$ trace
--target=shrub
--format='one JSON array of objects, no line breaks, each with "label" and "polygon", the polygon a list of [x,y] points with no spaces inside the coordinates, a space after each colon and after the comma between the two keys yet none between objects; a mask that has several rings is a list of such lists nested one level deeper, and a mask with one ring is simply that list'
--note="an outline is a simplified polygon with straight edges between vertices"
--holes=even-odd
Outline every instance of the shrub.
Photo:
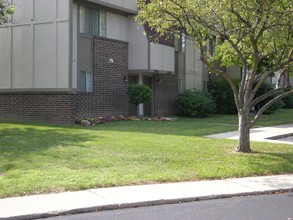
[{"label": "shrub", "polygon": [[283,100],[284,104],[284,108],[293,108],[293,95],[292,94],[288,96],[286,96]]},{"label": "shrub", "polygon": [[[235,104],[233,92],[229,84],[226,80],[221,78],[222,79],[217,79],[210,82],[209,87],[209,91],[214,99],[216,103],[216,110],[214,110],[218,113],[229,114],[233,114],[237,113],[237,109]],[[257,93],[256,96],[257,97],[262,95],[273,89],[274,89],[273,85],[268,83],[263,83]],[[265,114],[270,114],[277,110],[278,109],[283,107],[284,105],[283,101],[282,100],[275,103],[267,109],[264,113]],[[275,96],[273,96],[266,99],[254,106],[255,110],[257,111],[269,101]],[[239,86],[240,79],[233,79],[234,83]],[[290,100],[287,101],[290,102]]]},{"label": "shrub", "polygon": [[[215,112],[223,114],[233,114],[237,113],[237,109],[234,98],[233,92],[229,84],[225,79],[221,78],[220,79],[212,80],[209,84],[208,89],[216,103],[216,107]],[[235,84],[239,84],[239,79],[234,79]]]},{"label": "shrub", "polygon": [[145,85],[137,84],[129,84],[127,90],[127,95],[129,99],[129,102],[136,105],[147,102],[151,99],[152,95],[152,91],[150,87]]},{"label": "shrub", "polygon": [[[258,97],[274,89],[274,86],[271,84],[267,83],[263,83],[259,89],[256,94],[256,97]],[[270,114],[277,110],[278,109],[282,108],[284,106],[284,102],[281,100],[276,102],[265,111],[264,114]],[[271,96],[260,102],[258,104],[254,106],[255,110],[256,111],[260,110],[265,104],[271,100],[273,100],[271,99],[277,96],[275,95],[273,96]]]},{"label": "shrub", "polygon": [[178,113],[185,116],[192,117],[200,117],[198,118],[206,117],[211,113],[214,111],[215,105],[214,101],[209,93],[205,91],[187,90],[182,93],[184,94],[180,94],[177,99],[177,103]]}]

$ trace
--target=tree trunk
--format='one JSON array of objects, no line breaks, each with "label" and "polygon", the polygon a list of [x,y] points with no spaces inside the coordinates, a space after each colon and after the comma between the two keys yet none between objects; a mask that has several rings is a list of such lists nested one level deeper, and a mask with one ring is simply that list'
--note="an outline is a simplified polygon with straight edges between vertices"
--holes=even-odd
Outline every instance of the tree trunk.
[{"label": "tree trunk", "polygon": [[251,152],[250,145],[250,131],[249,120],[248,116],[249,112],[248,113],[244,112],[246,113],[240,113],[239,116],[239,122],[238,129],[239,133],[238,146],[236,150],[238,152],[248,153]]}]

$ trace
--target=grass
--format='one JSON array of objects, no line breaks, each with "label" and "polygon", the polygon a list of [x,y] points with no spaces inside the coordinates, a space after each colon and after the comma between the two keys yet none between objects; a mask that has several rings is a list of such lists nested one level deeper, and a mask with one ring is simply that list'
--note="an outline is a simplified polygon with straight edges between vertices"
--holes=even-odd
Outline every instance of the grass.
[{"label": "grass", "polygon": [[[235,140],[211,139],[202,137],[209,134],[237,130],[237,117],[232,115],[214,115],[205,119],[193,119],[181,118],[176,122],[123,121],[100,125],[88,128],[77,126],[66,126],[32,123],[4,122],[0,123],[0,197],[6,197],[22,195],[85,189],[91,188],[150,183],[185,181],[275,174],[293,173],[293,146],[284,144],[262,143],[252,142],[253,154],[234,153],[234,149],[237,143]],[[287,123],[293,123],[292,115],[293,110],[281,110],[272,115],[264,115],[257,126],[263,126]]]}]

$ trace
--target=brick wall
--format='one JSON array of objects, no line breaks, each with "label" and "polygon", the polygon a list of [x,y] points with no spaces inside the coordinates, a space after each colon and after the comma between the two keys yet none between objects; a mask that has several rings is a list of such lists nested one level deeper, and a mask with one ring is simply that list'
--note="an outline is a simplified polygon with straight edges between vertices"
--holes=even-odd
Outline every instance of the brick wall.
[{"label": "brick wall", "polygon": [[[173,75],[169,75],[159,74],[154,76],[155,84],[154,88],[155,98],[154,102],[155,108],[155,115],[158,116],[165,116],[172,115],[176,114],[176,101],[178,94],[178,63],[179,57],[177,52],[175,55],[175,74]],[[160,79],[160,83],[158,85],[157,80]]]},{"label": "brick wall", "polygon": [[0,94],[0,119],[18,120],[33,121],[41,121],[55,123],[74,123],[74,117],[73,112],[74,108],[72,100],[72,96],[68,94]]},{"label": "brick wall", "polygon": [[[126,93],[127,84],[123,79],[128,73],[128,43],[124,42],[102,38],[93,38],[94,64],[93,72],[94,76],[94,91],[91,93],[79,93],[75,94],[39,93],[25,94],[21,93],[5,94],[0,94],[0,119],[21,120],[40,121],[56,123],[74,123],[75,117],[83,116],[87,117],[117,115],[128,115],[128,99]],[[113,59],[114,63],[109,63],[109,59]]]},{"label": "brick wall", "polygon": [[[177,74],[173,75],[157,75],[155,76],[155,86],[154,90],[155,96],[154,104],[155,110],[155,115],[158,116],[163,116],[174,115],[176,112],[176,99],[178,95],[178,78]],[[160,84],[157,84],[156,82],[159,78],[161,80]]]},{"label": "brick wall", "polygon": [[[80,116],[91,117],[98,116],[121,115],[128,115],[128,99],[126,94],[127,82],[124,82],[124,77],[128,75],[128,43],[120,41],[103,38],[93,38],[93,63],[94,91],[90,93],[64,94],[49,93],[47,94],[42,93],[26,94],[0,94],[0,119],[26,120],[52,122],[55,123],[73,123],[75,118]],[[175,70],[175,75],[154,75],[155,82],[154,87],[154,114],[157,116],[166,116],[176,114],[176,99],[178,95],[178,55],[176,55]],[[156,82],[158,78],[162,81],[158,85]],[[114,62],[109,62],[111,58]]]},{"label": "brick wall", "polygon": [[[155,111],[155,115],[158,116],[165,116],[172,115],[176,114],[176,99],[178,95],[178,56],[175,56],[175,74],[173,75],[169,75],[159,74],[154,76],[155,84],[154,88],[155,98],[154,103]],[[159,79],[160,83],[157,83]]]},{"label": "brick wall", "polygon": [[[93,57],[94,91],[91,93],[81,93],[76,96],[76,116],[87,116],[94,117],[92,116],[126,115],[128,114],[128,99],[126,94],[127,82],[124,82],[124,77],[128,75],[128,43],[120,41],[103,38],[94,38],[93,43],[93,51],[94,55]],[[109,62],[112,58],[113,63]]]}]

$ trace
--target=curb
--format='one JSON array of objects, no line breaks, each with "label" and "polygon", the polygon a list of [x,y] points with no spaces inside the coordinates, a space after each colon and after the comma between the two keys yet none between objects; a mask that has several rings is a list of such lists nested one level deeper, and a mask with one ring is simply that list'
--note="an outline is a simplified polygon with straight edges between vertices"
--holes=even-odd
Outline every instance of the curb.
[{"label": "curb", "polygon": [[100,205],[89,207],[81,208],[66,210],[55,211],[46,213],[36,213],[27,215],[13,216],[6,218],[0,218],[2,220],[6,219],[9,220],[23,220],[43,218],[56,217],[56,216],[69,215],[86,213],[102,211],[115,210],[131,208],[164,205],[173,204],[177,204],[190,202],[210,200],[217,199],[221,199],[237,197],[248,196],[252,196],[270,194],[280,193],[293,192],[293,187],[288,189],[268,190],[261,191],[237,193],[229,194],[211,195],[196,197],[184,198],[172,199],[168,199],[152,200],[141,202],[126,203],[116,204],[104,205]]}]

